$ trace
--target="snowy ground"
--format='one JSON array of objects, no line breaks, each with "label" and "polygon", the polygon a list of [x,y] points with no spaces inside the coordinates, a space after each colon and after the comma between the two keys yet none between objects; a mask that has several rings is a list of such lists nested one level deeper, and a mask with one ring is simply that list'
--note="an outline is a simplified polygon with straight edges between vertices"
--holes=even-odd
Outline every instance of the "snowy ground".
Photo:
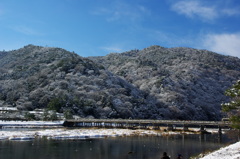
[{"label": "snowy ground", "polygon": [[203,157],[199,159],[240,159],[240,142],[238,142],[236,143],[231,145],[220,149]]},{"label": "snowy ground", "polygon": [[[152,135],[157,136],[164,135],[179,134],[179,132],[163,132],[151,130],[145,130],[139,129],[135,130],[127,129],[109,129],[81,128],[77,128],[73,129],[61,127],[63,123],[63,121],[54,122],[36,121],[32,121],[27,122],[23,121],[0,121],[0,126],[2,126],[2,129],[0,129],[0,140],[30,140],[39,137],[45,137],[51,139],[77,139],[96,138],[111,137],[122,136],[143,135],[141,136],[148,135]],[[22,127],[27,128],[31,128],[29,129],[21,129]],[[54,128],[52,129],[45,129],[48,125],[48,128]],[[39,128],[40,126],[40,129],[30,129],[33,128]],[[17,128],[17,132],[13,130]]]},{"label": "snowy ground", "polygon": [[44,125],[46,126],[51,125],[49,126],[53,125],[57,126],[62,125],[64,121],[4,121],[0,120],[0,126],[5,126],[14,125],[19,126],[17,125],[21,126],[19,125],[24,125],[28,126],[26,125],[32,126],[36,125],[37,126]]},{"label": "snowy ground", "polygon": [[147,130],[138,130],[118,129],[75,129],[60,128],[56,129],[35,130],[25,131],[4,131],[6,130],[0,131],[0,139],[3,140],[9,139],[10,140],[26,140],[33,139],[39,137],[45,137],[51,139],[76,139],[97,138],[112,137],[121,136],[142,135],[161,135],[157,133],[158,132]]}]

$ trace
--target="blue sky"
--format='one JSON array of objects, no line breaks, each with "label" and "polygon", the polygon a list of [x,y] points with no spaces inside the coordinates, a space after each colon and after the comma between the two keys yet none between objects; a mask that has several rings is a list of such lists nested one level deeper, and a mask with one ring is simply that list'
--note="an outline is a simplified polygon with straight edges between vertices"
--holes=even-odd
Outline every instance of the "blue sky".
[{"label": "blue sky", "polygon": [[122,52],[134,49],[142,49],[154,45],[159,45],[165,47],[187,47],[210,50],[222,54],[240,57],[240,0],[0,0],[0,50],[10,50],[17,49],[29,44],[63,48],[69,51],[73,51],[84,57],[89,56],[101,56],[113,52]]}]

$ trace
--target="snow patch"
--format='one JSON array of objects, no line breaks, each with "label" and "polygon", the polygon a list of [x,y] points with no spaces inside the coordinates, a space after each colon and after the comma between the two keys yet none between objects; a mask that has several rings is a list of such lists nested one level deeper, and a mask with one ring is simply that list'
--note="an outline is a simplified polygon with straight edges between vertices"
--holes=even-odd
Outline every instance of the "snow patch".
[{"label": "snow patch", "polygon": [[[80,139],[97,138],[114,137],[121,136],[142,135],[158,135],[158,136],[162,135],[162,131],[161,133],[156,131],[144,130],[139,130],[119,129],[91,129],[84,128],[78,129],[58,128],[56,129],[38,129],[28,130],[20,129],[17,131],[9,130],[11,131],[2,129],[0,132],[0,136],[1,136],[0,140],[7,140],[5,139],[14,140],[19,140],[30,139],[40,137],[45,137],[49,139],[57,139],[55,140],[64,139],[66,140],[71,139]],[[170,131],[169,133],[165,132],[170,135]]]},{"label": "snow patch", "polygon": [[220,149],[203,157],[199,159],[240,159],[240,142],[238,142],[236,143],[231,145]]}]

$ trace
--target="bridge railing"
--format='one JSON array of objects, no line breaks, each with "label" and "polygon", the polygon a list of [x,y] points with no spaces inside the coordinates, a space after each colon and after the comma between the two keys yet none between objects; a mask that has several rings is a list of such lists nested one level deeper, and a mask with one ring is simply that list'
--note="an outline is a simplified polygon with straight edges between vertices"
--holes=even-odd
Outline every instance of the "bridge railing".
[{"label": "bridge railing", "polygon": [[81,122],[104,123],[120,123],[137,124],[135,123],[144,124],[163,124],[180,125],[197,125],[214,126],[230,126],[231,124],[231,122],[227,121],[195,121],[177,120],[154,120],[132,119],[88,119],[82,118],[84,119],[70,120],[66,120],[66,122],[70,122],[74,123]]}]

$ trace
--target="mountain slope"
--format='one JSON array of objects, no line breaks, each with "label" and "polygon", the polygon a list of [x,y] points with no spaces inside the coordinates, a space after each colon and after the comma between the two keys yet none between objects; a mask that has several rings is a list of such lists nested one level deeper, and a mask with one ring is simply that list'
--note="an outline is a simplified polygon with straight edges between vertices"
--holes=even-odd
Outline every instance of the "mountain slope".
[{"label": "mountain slope", "polygon": [[76,114],[82,117],[101,118],[159,118],[158,115],[160,109],[153,105],[149,105],[144,97],[144,93],[129,83],[106,70],[105,70],[103,66],[97,64],[86,58],[83,58],[75,54],[59,48],[42,47],[29,45],[21,49],[7,52],[0,52],[0,106],[12,106],[16,107],[20,110],[33,110],[37,108],[45,108],[50,107],[62,112],[69,110],[74,114]]},{"label": "mountain slope", "polygon": [[235,57],[225,56],[204,50],[200,50],[187,48],[165,48],[158,46],[152,46],[142,50],[134,50],[119,54],[115,54],[113,53],[103,57],[89,57],[94,61],[102,65],[111,72],[117,75],[131,83],[145,93],[145,97],[150,104],[165,108],[165,111],[158,114],[163,118],[168,118],[168,117],[180,119],[207,120],[218,120],[222,117],[220,112],[221,108],[221,103],[227,100],[223,92],[232,85],[236,80],[240,79],[240,59]]},{"label": "mountain slope", "polygon": [[220,55],[209,51],[186,48],[165,48],[158,46],[154,46],[141,50],[134,50],[118,54],[112,54],[102,57],[95,57],[83,58],[74,53],[58,48],[42,47],[29,45],[20,49],[7,52],[0,52],[0,106],[12,106],[16,107],[20,110],[33,110],[37,108],[52,108],[60,112],[70,111],[75,114],[81,117],[96,118],[121,118],[164,119],[205,120],[218,120],[222,117],[220,104],[228,100],[224,95],[224,91],[232,85],[236,80],[240,79],[240,59],[233,57]]}]

